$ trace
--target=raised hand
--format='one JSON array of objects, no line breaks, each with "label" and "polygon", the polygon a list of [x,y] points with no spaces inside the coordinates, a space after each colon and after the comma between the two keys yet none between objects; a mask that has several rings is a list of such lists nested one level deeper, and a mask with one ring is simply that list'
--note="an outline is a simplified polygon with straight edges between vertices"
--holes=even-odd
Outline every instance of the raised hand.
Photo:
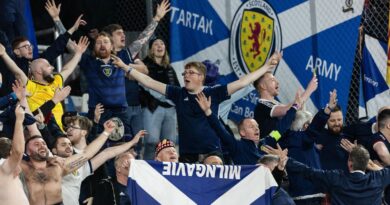
[{"label": "raised hand", "polygon": [[16,119],[18,121],[24,121],[25,115],[25,107],[24,107],[19,104],[18,103],[15,109],[15,113]]},{"label": "raised hand", "polygon": [[45,118],[41,110],[39,108],[38,110],[38,114],[35,115],[34,118],[37,122],[38,125],[40,125],[44,123]]},{"label": "raised hand", "polygon": [[282,56],[283,56],[281,52],[276,51],[267,61],[265,64],[266,65],[269,72],[272,72],[274,69],[279,63],[282,58]]},{"label": "raised hand", "polygon": [[313,75],[313,76],[306,89],[306,91],[310,91],[308,92],[313,93],[318,87],[318,80],[316,75]]},{"label": "raised hand", "polygon": [[112,63],[117,67],[120,68],[125,69],[127,66],[120,58],[114,55],[111,55],[111,57],[113,61]]},{"label": "raised hand", "polygon": [[302,97],[301,98],[302,90],[299,88],[296,93],[295,97],[294,104],[296,104],[298,109],[301,109],[303,106],[303,102],[304,104]]},{"label": "raised hand", "polygon": [[350,141],[346,139],[342,139],[340,143],[340,146],[349,153],[351,152],[353,148],[357,146],[357,142],[355,139],[354,143],[351,143]]},{"label": "raised hand", "polygon": [[337,106],[337,91],[335,88],[331,93],[330,91],[330,96],[328,104],[330,109],[334,110],[333,109]]},{"label": "raised hand", "polygon": [[19,79],[17,79],[12,85],[12,89],[15,94],[20,102],[22,99],[26,97],[26,92],[25,85],[24,87]]},{"label": "raised hand", "polygon": [[84,25],[83,26],[87,24],[87,22],[83,20],[82,21],[83,14],[81,14],[77,19],[74,24],[68,31],[71,35],[72,34],[76,31],[77,31],[80,25]]},{"label": "raised hand", "polygon": [[49,14],[53,20],[54,21],[60,21],[59,15],[60,13],[61,8],[61,4],[57,5],[59,6],[57,8],[54,0],[47,0],[45,4],[45,8],[46,10]]},{"label": "raised hand", "polygon": [[197,94],[196,100],[201,108],[205,113],[208,117],[211,113],[211,108],[210,110],[211,104],[211,97],[206,98],[205,94],[202,92],[201,92]]},{"label": "raised hand", "polygon": [[267,153],[268,154],[276,155],[279,156],[280,160],[279,165],[278,163],[278,168],[279,170],[283,170],[288,159],[288,149],[284,149],[283,151],[279,144],[277,144],[277,148],[276,149],[270,146],[266,145],[261,147],[261,150]]},{"label": "raised hand", "polygon": [[67,86],[63,88],[57,88],[55,92],[54,97],[53,96],[52,100],[56,105],[59,102],[63,101],[66,97],[70,94],[71,88],[70,86]]},{"label": "raised hand", "polygon": [[367,164],[367,170],[374,171],[378,171],[383,169],[383,168],[382,166],[377,164],[373,161],[370,159],[369,160]]},{"label": "raised hand", "polygon": [[100,119],[102,113],[104,113],[104,108],[102,104],[100,103],[98,103],[95,108],[94,113],[94,121],[95,123],[99,123]]},{"label": "raised hand", "polygon": [[170,4],[168,0],[163,0],[161,4],[158,5],[156,10],[156,14],[154,18],[156,21],[160,21],[166,14],[167,13],[171,10],[170,8]]},{"label": "raised hand", "polygon": [[325,109],[324,110],[325,113],[328,114],[329,114],[336,108],[337,104],[337,91],[334,89],[330,94],[329,101]]},{"label": "raised hand", "polygon": [[82,36],[79,40],[77,45],[75,47],[76,53],[77,53],[81,54],[85,52],[88,47],[89,43],[90,43],[88,39],[88,37],[84,36]]},{"label": "raised hand", "polygon": [[140,130],[134,137],[132,140],[135,144],[138,143],[138,142],[140,138],[145,136],[147,133],[147,131],[145,130]]},{"label": "raised hand", "polygon": [[106,132],[110,134],[111,134],[116,127],[116,124],[111,120],[107,120],[104,124],[104,132]]}]

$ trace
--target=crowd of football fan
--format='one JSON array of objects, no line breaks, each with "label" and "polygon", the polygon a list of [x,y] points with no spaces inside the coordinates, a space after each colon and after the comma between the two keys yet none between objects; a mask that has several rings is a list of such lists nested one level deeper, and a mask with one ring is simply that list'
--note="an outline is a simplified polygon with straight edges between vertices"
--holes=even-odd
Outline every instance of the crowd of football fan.
[{"label": "crowd of football fan", "polygon": [[[0,141],[0,204],[63,204],[67,205],[86,204],[132,204],[127,189],[129,170],[132,158],[168,162],[201,163],[215,165],[257,165],[269,168],[279,186],[273,197],[272,204],[380,204],[390,202],[390,189],[386,188],[390,181],[390,173],[386,166],[390,165],[390,106],[383,107],[378,112],[376,122],[343,126],[343,113],[337,103],[337,91],[333,90],[329,95],[329,102],[314,115],[304,109],[304,104],[316,90],[319,85],[315,74],[303,92],[298,88],[294,100],[288,104],[281,104],[275,99],[279,92],[279,81],[271,74],[283,56],[278,52],[273,54],[262,67],[229,84],[219,84],[211,62],[187,62],[182,74],[185,87],[181,87],[176,73],[171,65],[164,40],[153,35],[159,21],[170,11],[170,2],[163,0],[158,6],[153,20],[131,45],[125,45],[126,37],[122,27],[117,24],[108,25],[93,38],[81,37],[77,43],[69,39],[80,26],[86,25],[81,15],[70,29],[66,30],[59,19],[60,7],[52,0],[48,0],[45,7],[61,35],[37,58],[33,58],[33,46],[26,37],[9,37],[12,43],[2,42],[0,49],[1,92],[0,107],[1,136]],[[88,113],[66,112],[62,103],[69,94],[72,87],[63,85],[78,65],[88,84]],[[254,118],[243,119],[237,126],[240,139],[236,138],[227,125],[225,116],[232,103],[246,95],[253,87],[258,91],[260,98],[254,112]],[[52,65],[56,58],[67,51],[74,55],[58,73]],[[149,49],[147,57],[143,60],[136,58],[142,47],[148,43]],[[89,42],[93,42],[92,50],[88,50]]]}]

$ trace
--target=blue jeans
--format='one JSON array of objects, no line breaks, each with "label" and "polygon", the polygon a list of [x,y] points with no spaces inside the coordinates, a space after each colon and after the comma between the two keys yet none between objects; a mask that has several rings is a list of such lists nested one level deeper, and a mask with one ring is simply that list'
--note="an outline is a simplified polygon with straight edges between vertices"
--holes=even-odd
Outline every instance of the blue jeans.
[{"label": "blue jeans", "polygon": [[155,147],[161,139],[167,139],[171,140],[176,143],[177,141],[177,120],[176,111],[175,107],[167,108],[162,107],[158,106],[156,110],[153,113],[147,108],[144,109],[143,114],[144,126],[148,133],[144,140],[145,141],[144,158],[146,160],[150,160],[154,159]]},{"label": "blue jeans", "polygon": [[131,129],[131,133],[134,137],[139,131],[144,129],[143,122],[143,116],[142,109],[140,105],[136,106],[129,106],[127,109],[127,114],[129,122]]},{"label": "blue jeans", "polygon": [[[127,114],[130,126],[131,126],[131,132],[132,136],[135,136],[139,131],[144,129],[143,120],[143,110],[140,104],[139,106],[129,106],[127,109]],[[144,138],[140,138],[139,142],[137,144],[135,149],[137,153],[138,154],[137,159],[140,159],[140,155],[142,152]]]}]

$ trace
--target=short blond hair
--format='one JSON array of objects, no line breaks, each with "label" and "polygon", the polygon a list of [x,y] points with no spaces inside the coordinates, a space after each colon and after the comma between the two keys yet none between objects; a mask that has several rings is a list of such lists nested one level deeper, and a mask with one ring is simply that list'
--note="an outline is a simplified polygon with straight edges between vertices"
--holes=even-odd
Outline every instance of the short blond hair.
[{"label": "short blond hair", "polygon": [[190,62],[185,65],[185,69],[191,69],[189,68],[193,67],[200,73],[205,77],[206,77],[207,69],[205,65],[201,62],[200,62],[192,61],[194,62]]}]

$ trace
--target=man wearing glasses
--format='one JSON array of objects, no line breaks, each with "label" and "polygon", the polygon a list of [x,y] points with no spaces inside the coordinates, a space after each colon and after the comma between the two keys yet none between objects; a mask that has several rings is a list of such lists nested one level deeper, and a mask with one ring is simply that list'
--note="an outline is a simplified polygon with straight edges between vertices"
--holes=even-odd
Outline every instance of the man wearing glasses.
[{"label": "man wearing glasses", "polygon": [[[29,40],[25,37],[18,37],[13,40],[12,45],[12,53],[8,53],[12,59],[23,72],[28,76],[30,76],[29,68],[31,63],[34,59],[33,54],[33,49],[34,47]],[[51,64],[53,64],[58,56],[64,53],[66,47],[72,34],[78,29],[79,25],[84,25],[85,23],[80,17],[71,28],[66,32],[58,37],[46,50],[41,53],[39,57],[47,60]],[[11,87],[15,79],[14,75],[7,69],[0,69],[0,72],[6,77],[3,84],[0,94],[2,96],[11,92],[12,91]]]},{"label": "man wearing glasses", "polygon": [[164,84],[154,80],[148,76],[139,72],[122,62],[119,58],[115,57],[113,63],[120,67],[129,75],[145,86],[158,92],[164,95],[175,103],[176,107],[179,131],[179,161],[183,162],[192,163],[199,161],[199,155],[221,150],[220,140],[208,123],[206,118],[202,110],[197,103],[196,95],[202,91],[206,96],[212,98],[211,107],[213,112],[218,113],[218,107],[221,102],[229,98],[235,92],[251,83],[263,75],[268,71],[272,71],[279,62],[281,58],[281,53],[274,53],[263,67],[227,85],[223,85],[211,87],[205,87],[204,83],[206,75],[206,66],[200,62],[191,62],[186,64],[182,74],[184,79],[184,87],[173,86]]}]

